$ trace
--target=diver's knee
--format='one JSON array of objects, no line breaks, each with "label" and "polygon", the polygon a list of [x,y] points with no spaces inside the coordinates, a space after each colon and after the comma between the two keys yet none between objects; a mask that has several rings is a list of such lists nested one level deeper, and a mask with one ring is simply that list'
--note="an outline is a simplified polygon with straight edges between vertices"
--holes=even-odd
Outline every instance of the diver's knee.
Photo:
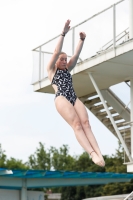
[{"label": "diver's knee", "polygon": [[81,122],[78,120],[76,120],[73,124],[74,131],[75,130],[81,130],[82,128]]},{"label": "diver's knee", "polygon": [[91,129],[91,127],[88,119],[86,119],[82,121],[82,123],[83,127]]}]

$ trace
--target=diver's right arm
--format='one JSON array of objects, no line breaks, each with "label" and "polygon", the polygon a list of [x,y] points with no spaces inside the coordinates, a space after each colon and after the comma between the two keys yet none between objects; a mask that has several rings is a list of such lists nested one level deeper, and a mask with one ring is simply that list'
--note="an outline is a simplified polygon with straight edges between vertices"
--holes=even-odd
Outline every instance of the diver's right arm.
[{"label": "diver's right arm", "polygon": [[62,49],[64,38],[65,37],[61,35],[59,38],[58,42],[54,51],[54,53],[53,53],[51,58],[47,66],[47,71],[50,71],[54,69],[55,65],[56,62]]},{"label": "diver's right arm", "polygon": [[69,24],[70,26],[70,20],[67,20],[64,26],[62,34],[60,36],[57,44],[53,54],[47,66],[47,70],[48,74],[52,69],[52,72],[55,68],[55,64],[59,56],[62,49],[64,38],[65,34],[69,31],[70,27]]}]

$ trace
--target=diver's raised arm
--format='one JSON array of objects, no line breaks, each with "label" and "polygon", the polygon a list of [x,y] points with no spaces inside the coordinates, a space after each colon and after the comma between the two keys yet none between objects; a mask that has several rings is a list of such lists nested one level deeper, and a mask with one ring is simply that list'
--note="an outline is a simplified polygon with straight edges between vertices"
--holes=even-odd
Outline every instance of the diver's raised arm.
[{"label": "diver's raised arm", "polygon": [[70,61],[69,61],[67,66],[70,72],[73,68],[74,68],[76,64],[82,49],[83,45],[86,35],[84,32],[81,32],[79,33],[80,39],[76,48],[74,54],[71,58]]},{"label": "diver's raised arm", "polygon": [[70,20],[67,20],[65,24],[61,34],[58,41],[53,54],[47,66],[47,71],[52,70],[55,68],[55,64],[57,60],[62,49],[64,38],[67,32],[69,31],[70,27]]}]

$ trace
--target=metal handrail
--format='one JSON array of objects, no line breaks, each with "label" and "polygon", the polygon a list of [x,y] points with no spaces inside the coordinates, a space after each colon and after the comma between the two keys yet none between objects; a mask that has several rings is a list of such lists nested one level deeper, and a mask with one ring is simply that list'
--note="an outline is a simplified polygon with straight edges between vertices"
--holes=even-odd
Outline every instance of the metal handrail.
[{"label": "metal handrail", "polygon": [[129,196],[130,198],[133,193],[133,190],[125,199],[124,197],[124,200],[128,200]]},{"label": "metal handrail", "polygon": [[[81,25],[95,17],[108,10],[111,8],[113,8],[113,45],[115,55],[116,53],[116,13],[115,9],[116,5],[120,4],[122,2],[126,0],[122,0],[118,2],[101,11],[85,20],[78,24],[72,27],[70,30],[72,30],[72,54],[74,54],[75,44],[75,28]],[[60,36],[60,34],[55,37],[46,42],[41,45],[40,45],[32,50],[32,51],[36,51],[39,52],[39,73],[38,82],[41,83],[40,79],[41,80],[42,80],[41,75],[43,74],[41,70],[43,69],[44,71],[44,68],[42,68],[41,55],[41,53],[46,53],[51,54],[51,52],[48,52],[42,51],[42,46],[46,45],[47,44]],[[82,61],[81,58],[79,58],[80,62]],[[41,89],[41,84],[40,87]]]},{"label": "metal handrail", "polygon": [[[125,31],[129,29],[129,27],[126,29],[116,36],[116,38],[120,36],[122,33],[126,32],[124,36],[130,32],[127,32]],[[113,39],[111,40],[103,46],[102,47],[102,48],[106,46],[108,44],[113,41]]]},{"label": "metal handrail", "polygon": [[[126,0],[122,0],[112,5],[105,9],[90,17],[78,24],[74,26],[69,30],[71,30],[79,26],[80,25],[81,25],[86,22],[95,17],[104,12],[118,4]],[[32,50],[33,51],[34,51],[39,48],[48,43],[52,41],[60,36],[60,34],[51,39],[41,45],[40,45]]]},{"label": "metal handrail", "polygon": [[[120,36],[121,34],[125,32],[126,33],[115,41],[117,42],[128,34],[129,34],[129,30],[127,33],[126,30],[128,29],[130,28],[128,28],[126,29],[116,36],[116,38]],[[102,51],[104,51],[108,49],[112,46],[113,46],[113,43],[106,48],[104,50],[103,47],[104,47],[111,42],[113,42],[113,39],[111,40],[103,46],[102,46],[100,51],[96,52],[99,53]]]},{"label": "metal handrail", "polygon": [[[41,54],[42,53],[51,54],[52,56],[53,52],[41,51]],[[73,56],[67,55],[67,57],[71,58]],[[82,59],[79,57],[78,59],[82,62]],[[40,52],[39,50],[36,50],[36,52]]]}]

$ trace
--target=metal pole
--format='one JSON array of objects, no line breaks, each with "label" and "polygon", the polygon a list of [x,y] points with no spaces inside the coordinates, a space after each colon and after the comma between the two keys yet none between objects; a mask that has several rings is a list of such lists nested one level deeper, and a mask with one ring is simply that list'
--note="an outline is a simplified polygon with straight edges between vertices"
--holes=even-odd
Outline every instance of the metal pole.
[{"label": "metal pole", "polygon": [[[131,121],[133,121],[133,77],[130,81],[131,84],[130,91],[131,105]],[[133,159],[133,123],[131,123],[131,155]]]},{"label": "metal pole", "polygon": [[73,28],[72,31],[72,56],[74,54],[75,46],[75,28]]},{"label": "metal pole", "polygon": [[133,38],[133,0],[129,0],[129,35],[130,39]]},{"label": "metal pole", "polygon": [[44,53],[42,53],[42,68],[41,77],[41,81],[44,77],[44,70],[45,72],[44,67]]},{"label": "metal pole", "polygon": [[113,6],[113,46],[115,52],[116,42],[116,17],[115,4]]},{"label": "metal pole", "polygon": [[41,81],[40,83],[41,79],[41,46],[39,49],[39,83],[41,89]]},{"label": "metal pole", "polygon": [[119,139],[120,139],[121,142],[128,157],[131,162],[132,160],[132,158],[124,141],[118,129],[112,116],[108,108],[102,95],[93,77],[91,73],[88,73],[91,80],[100,98],[102,103],[103,103],[103,105],[110,119],[110,121],[111,121],[114,128],[117,134]]},{"label": "metal pole", "polygon": [[21,200],[27,200],[27,186],[26,179],[24,179],[23,181],[22,179],[22,183],[21,194]]},{"label": "metal pole", "polygon": [[128,199],[133,193],[132,191],[124,200],[128,200]]},{"label": "metal pole", "polygon": [[[72,31],[72,56],[74,54],[75,46],[75,28],[73,28]],[[76,68],[73,68],[72,73],[73,75],[74,73],[74,69]]]}]

